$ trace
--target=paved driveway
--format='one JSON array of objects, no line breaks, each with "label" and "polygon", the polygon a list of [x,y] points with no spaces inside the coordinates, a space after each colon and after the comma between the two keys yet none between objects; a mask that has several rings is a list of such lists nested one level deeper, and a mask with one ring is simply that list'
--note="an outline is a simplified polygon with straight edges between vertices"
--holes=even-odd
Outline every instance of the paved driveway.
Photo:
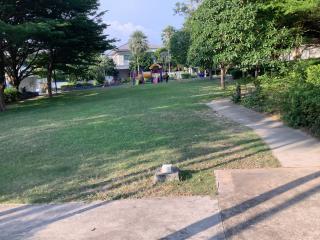
[{"label": "paved driveway", "polygon": [[[35,240],[41,239],[42,240],[109,240],[135,240],[172,239],[176,240],[183,239],[212,239],[217,240],[224,239],[223,234],[217,200],[213,200],[208,197],[189,197],[176,199],[169,198],[134,200],[128,200],[109,202],[98,202],[90,204],[85,204],[75,203],[56,205],[32,205],[0,206],[0,240],[30,239]],[[212,237],[218,235],[220,237]]]}]

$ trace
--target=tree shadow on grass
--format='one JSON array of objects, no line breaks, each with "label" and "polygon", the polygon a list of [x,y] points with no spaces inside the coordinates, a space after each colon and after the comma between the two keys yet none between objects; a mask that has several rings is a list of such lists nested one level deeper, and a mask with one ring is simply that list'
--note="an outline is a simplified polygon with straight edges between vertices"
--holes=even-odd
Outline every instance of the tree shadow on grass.
[{"label": "tree shadow on grass", "polygon": [[[113,192],[122,191],[124,197],[135,184],[152,177],[154,171],[164,163],[171,163],[179,166],[182,170],[191,171],[198,165],[197,172],[211,167],[222,166],[242,160],[260,153],[264,143],[254,137],[245,138],[246,129],[238,130],[234,135],[240,133],[240,140],[232,139],[232,126],[218,126],[227,123],[219,118],[208,118],[204,119],[197,114],[199,110],[211,112],[202,106],[196,107],[192,106],[198,103],[199,99],[189,100],[189,94],[173,95],[174,90],[160,94],[158,88],[147,88],[136,91],[123,91],[111,92],[97,91],[98,95],[93,91],[68,94],[52,100],[45,99],[41,101],[43,108],[38,108],[45,113],[58,106],[48,106],[49,103],[66,104],[67,108],[61,113],[61,117],[50,118],[51,115],[46,115],[47,118],[39,118],[33,125],[39,124],[43,119],[54,122],[63,121],[65,113],[70,119],[69,111],[74,107],[79,110],[85,106],[97,104],[102,101],[116,99],[113,103],[102,107],[109,108],[107,112],[114,118],[123,117],[114,123],[99,126],[102,135],[96,134],[94,141],[102,141],[95,144],[85,144],[83,150],[73,146],[79,143],[90,141],[91,130],[95,127],[89,127],[82,121],[56,131],[46,130],[51,142],[58,142],[57,148],[65,148],[62,155],[56,156],[53,152],[39,161],[34,161],[32,156],[28,154],[28,160],[24,159],[25,164],[29,164],[27,173],[20,171],[22,175],[32,173],[33,180],[22,184],[22,188],[8,188],[2,192],[1,201],[8,201],[12,199],[17,199],[24,194],[24,200],[33,203],[70,201],[68,199],[81,200],[88,200],[92,195],[102,192]],[[92,116],[87,122],[98,119],[106,112],[101,108],[96,111],[80,112],[76,115],[80,120]],[[163,110],[151,117],[148,109],[160,106],[166,106],[171,104],[175,109],[178,105],[183,106],[183,110],[171,111]],[[48,136],[41,135],[32,145],[43,146],[43,152],[39,151],[40,156],[45,150],[49,143],[42,144]],[[141,91],[151,96],[150,101],[141,102]],[[183,92],[198,94],[200,99],[199,91],[186,88]],[[130,104],[121,103],[119,110],[118,101],[130,98]],[[180,99],[173,103],[169,97],[173,96]],[[167,151],[166,156],[161,156],[163,148]],[[111,128],[110,135],[101,137]],[[132,121],[140,123],[132,128]],[[174,157],[169,156],[171,152],[177,153]],[[48,190],[38,192],[36,188]],[[195,145],[202,142],[204,147]],[[31,138],[25,140],[27,146]],[[139,119],[148,116],[148,120]],[[178,121],[174,125],[169,121]],[[113,132],[114,128],[122,132]],[[81,138],[81,134],[86,134],[85,138]],[[219,142],[227,142],[220,146]],[[134,110],[137,103],[139,108]],[[129,190],[123,191],[124,186]],[[159,97],[166,101],[159,101]],[[65,129],[70,130],[67,135]],[[68,151],[68,144],[72,145]],[[63,139],[66,143],[60,144]],[[21,116],[26,112],[21,111]],[[118,136],[124,136],[125,140]],[[96,148],[99,144],[102,148]],[[31,107],[28,111],[33,111]],[[179,124],[184,120],[184,124]],[[122,126],[117,128],[117,124]],[[93,152],[88,154],[88,150]],[[116,155],[121,154],[121,158]],[[44,176],[47,172],[48,176]]]},{"label": "tree shadow on grass", "polygon": [[[130,184],[137,183],[143,179],[149,179],[151,184],[151,179],[157,169],[162,165],[157,163],[156,165],[145,168],[144,169],[96,183],[92,184],[88,184],[71,188],[61,191],[54,192],[50,197],[53,201],[60,201],[64,202],[69,201],[75,201],[81,199],[87,199],[96,194],[106,194],[110,193],[110,199],[114,200],[119,199],[136,197],[142,193],[147,191],[147,187],[135,188],[140,190],[136,191],[121,191],[120,188],[130,186]],[[263,143],[258,144],[258,139],[246,141],[247,145],[244,145],[243,148],[238,148],[224,152],[227,149],[223,147],[221,149],[222,153],[220,153],[219,148],[208,148],[210,149],[203,148],[198,155],[193,155],[194,158],[201,156],[201,160],[185,159],[178,159],[172,163],[176,164],[178,163],[182,171],[182,181],[187,181],[191,179],[193,174],[213,169],[222,168],[234,162],[240,162],[261,153],[269,150],[265,149],[256,149],[257,146],[263,146]],[[47,200],[33,196],[31,203],[40,203]],[[204,162],[209,163],[194,170],[190,169],[190,167]],[[232,156],[242,151],[250,151],[242,156]],[[216,160],[227,155],[231,155],[220,161]],[[202,153],[205,152],[209,155],[207,158]],[[211,153],[217,154],[210,157]],[[234,146],[239,146],[236,142]],[[152,188],[150,183],[148,187]],[[134,155],[139,153],[135,152]],[[111,192],[117,192],[114,194]]]}]

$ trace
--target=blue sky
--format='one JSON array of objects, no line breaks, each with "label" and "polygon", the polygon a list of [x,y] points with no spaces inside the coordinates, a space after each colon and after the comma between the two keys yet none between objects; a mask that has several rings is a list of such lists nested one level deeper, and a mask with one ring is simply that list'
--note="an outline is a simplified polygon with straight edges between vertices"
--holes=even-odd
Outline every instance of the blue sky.
[{"label": "blue sky", "polygon": [[101,6],[101,10],[106,10],[110,11],[104,16],[104,21],[111,25],[106,32],[113,38],[121,39],[117,46],[127,42],[129,37],[134,30],[142,30],[148,37],[150,43],[155,44],[161,44],[161,33],[164,28],[169,25],[179,28],[183,25],[184,18],[180,16],[174,15],[173,9],[175,5],[176,0],[100,0]]}]

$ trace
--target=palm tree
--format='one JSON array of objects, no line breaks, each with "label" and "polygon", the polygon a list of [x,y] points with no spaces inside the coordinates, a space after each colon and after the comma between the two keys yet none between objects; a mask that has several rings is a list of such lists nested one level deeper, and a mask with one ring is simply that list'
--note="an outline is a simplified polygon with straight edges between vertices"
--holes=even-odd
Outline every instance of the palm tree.
[{"label": "palm tree", "polygon": [[175,34],[176,30],[175,28],[171,26],[167,26],[163,31],[161,37],[162,37],[162,41],[164,46],[167,50],[167,54],[166,59],[168,63],[169,72],[171,72],[171,59],[170,46],[170,42],[173,35]]},{"label": "palm tree", "polygon": [[140,72],[140,58],[149,48],[147,36],[141,31],[135,31],[131,36],[129,40],[129,48],[133,55],[134,60],[135,59],[137,67],[137,71]]}]

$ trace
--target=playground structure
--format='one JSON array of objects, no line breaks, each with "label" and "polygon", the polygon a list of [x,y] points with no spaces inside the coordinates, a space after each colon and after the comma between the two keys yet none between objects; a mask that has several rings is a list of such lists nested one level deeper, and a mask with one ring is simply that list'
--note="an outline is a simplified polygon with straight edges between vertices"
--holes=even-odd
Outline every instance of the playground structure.
[{"label": "playground structure", "polygon": [[161,65],[159,64],[152,64],[149,69],[150,69],[151,73],[152,81],[153,84],[158,84],[159,82],[163,82],[163,70]]},{"label": "playground structure", "polygon": [[138,75],[136,72],[132,72],[131,74],[131,78],[135,85],[143,84],[147,82],[149,82],[153,84],[157,84],[161,82],[163,82],[163,69],[161,65],[159,64],[152,64],[149,68],[150,71],[144,72],[145,71],[141,71]]}]

